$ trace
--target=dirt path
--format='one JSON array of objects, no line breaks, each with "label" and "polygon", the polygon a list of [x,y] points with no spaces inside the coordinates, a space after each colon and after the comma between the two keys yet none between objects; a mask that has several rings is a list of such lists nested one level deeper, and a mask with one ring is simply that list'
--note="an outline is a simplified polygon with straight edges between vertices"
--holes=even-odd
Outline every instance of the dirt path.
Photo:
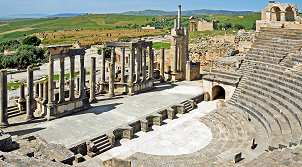
[{"label": "dirt path", "polygon": [[[29,31],[35,29],[33,28],[25,27],[27,28],[22,28],[8,31],[0,33],[0,35],[6,34],[19,31]],[[2,26],[1,24],[0,26]]]}]

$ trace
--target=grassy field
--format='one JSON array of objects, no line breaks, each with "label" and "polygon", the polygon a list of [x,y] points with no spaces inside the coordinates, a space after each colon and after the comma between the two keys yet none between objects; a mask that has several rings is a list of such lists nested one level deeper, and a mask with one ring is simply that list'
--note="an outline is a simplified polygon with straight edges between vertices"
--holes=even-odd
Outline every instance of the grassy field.
[{"label": "grassy field", "polygon": [[[117,29],[114,27],[121,25],[130,25],[130,27],[136,24],[139,25],[144,25],[152,20],[153,16],[137,16],[115,15],[110,15],[105,14],[101,15],[84,15],[75,17],[61,18],[55,17],[57,18],[48,18],[38,19],[10,21],[5,22],[3,19],[0,23],[0,42],[6,41],[12,39],[24,36],[24,34],[29,34],[43,32],[52,32],[57,31],[78,29],[89,30],[98,30],[103,29],[107,30],[112,29]],[[34,29],[29,31],[18,31],[10,33],[8,32],[15,30],[21,29],[22,28],[29,28]]]},{"label": "grassy field", "polygon": [[[20,86],[21,82],[16,82],[18,83],[8,83],[7,86],[7,90],[11,91],[11,89],[12,85],[15,89],[18,89]],[[59,80],[59,75],[54,75],[54,81]],[[70,77],[70,74],[64,74],[67,79],[71,78]],[[76,78],[79,74],[79,72],[75,72],[75,76]],[[45,80],[43,81],[48,81],[48,75]],[[90,75],[90,73],[88,72],[86,72],[86,75]],[[28,86],[26,85],[28,84],[24,84],[24,87]]]},{"label": "grassy field", "polygon": [[[257,21],[255,20],[261,20],[261,15],[259,14],[240,15],[225,15],[214,14],[210,15],[206,15],[194,16],[196,18],[200,19],[204,19],[208,21],[209,22],[213,20],[217,20],[218,21],[218,25],[225,23],[223,22],[228,22],[232,23],[233,27],[236,24],[242,24],[245,28],[246,30],[251,29],[252,25]],[[182,19],[188,20],[189,18],[189,16],[182,17],[184,18]],[[185,24],[188,24],[189,22],[190,21],[186,21]],[[243,16],[243,18],[242,18],[238,16]],[[197,25],[196,26],[197,28]]]},{"label": "grassy field", "polygon": [[[55,17],[57,18],[29,19],[3,20],[0,21],[0,43],[12,39],[21,39],[27,34],[46,32],[49,34],[57,34],[56,39],[51,39],[53,37],[47,36],[48,39],[44,41],[45,44],[54,43],[71,43],[75,39],[79,39],[79,41],[85,45],[86,43],[97,42],[107,41],[135,36],[153,35],[166,33],[164,31],[144,33],[139,33],[135,35],[133,32],[129,31],[129,28],[123,29],[116,28],[116,26],[130,26],[133,31],[133,25],[144,25],[150,22],[155,16],[142,16],[120,15],[115,15],[101,14],[99,15],[84,15],[75,17],[63,18]],[[244,25],[248,30],[255,21],[260,19],[260,14],[255,14],[243,15],[243,19],[236,15],[221,15],[216,14],[210,15],[193,16],[199,19],[203,18],[209,21],[216,19],[219,21],[218,25],[228,21],[234,25],[237,23]],[[189,25],[189,16],[182,16],[182,25],[188,27]],[[65,30],[73,30],[75,29],[84,29],[81,31],[62,31]],[[105,34],[112,34],[111,38],[106,38]],[[73,32],[79,33],[79,35],[74,35]],[[65,39],[62,39],[63,35],[65,35]],[[130,33],[126,34],[127,29]],[[156,17],[157,20],[160,17]],[[94,36],[91,35],[98,35]]]},{"label": "grassy field", "polygon": [[167,33],[163,30],[147,30],[133,29],[129,29],[127,30],[88,30],[72,31],[68,31],[49,33],[41,34],[43,33],[36,34],[38,37],[43,38],[42,43],[47,45],[52,44],[71,44],[76,38],[80,42],[82,46],[90,45],[93,44],[101,42],[114,41],[114,40],[125,39],[131,37],[136,37],[151,36],[163,34]]}]

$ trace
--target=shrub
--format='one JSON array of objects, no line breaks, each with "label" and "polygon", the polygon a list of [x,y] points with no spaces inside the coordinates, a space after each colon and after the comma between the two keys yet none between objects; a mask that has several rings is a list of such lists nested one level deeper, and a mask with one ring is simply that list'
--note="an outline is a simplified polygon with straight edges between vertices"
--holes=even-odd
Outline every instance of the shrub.
[{"label": "shrub", "polygon": [[25,38],[22,40],[22,45],[28,45],[39,46],[41,42],[41,41],[38,37],[34,36],[30,36]]},{"label": "shrub", "polygon": [[245,27],[241,24],[235,24],[234,29],[240,30],[241,29],[245,29]]},{"label": "shrub", "polygon": [[[105,51],[105,58],[111,58],[111,50],[112,52],[111,48],[106,48]],[[98,54],[102,55],[103,53],[102,54],[102,50],[100,47],[98,50]]]}]

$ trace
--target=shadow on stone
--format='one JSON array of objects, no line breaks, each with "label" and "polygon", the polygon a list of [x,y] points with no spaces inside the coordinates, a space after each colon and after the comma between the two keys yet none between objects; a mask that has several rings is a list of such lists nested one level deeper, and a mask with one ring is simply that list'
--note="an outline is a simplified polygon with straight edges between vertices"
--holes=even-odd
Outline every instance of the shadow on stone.
[{"label": "shadow on stone", "polygon": [[123,104],[121,103],[112,103],[114,104],[100,105],[102,106],[93,107],[88,110],[83,111],[72,115],[70,116],[84,114],[88,113],[92,113],[97,114],[95,115],[101,114],[105,112],[108,112],[114,109],[116,109],[116,106]]},{"label": "shadow on stone", "polygon": [[31,128],[33,129],[28,129],[16,131],[8,132],[6,132],[12,136],[17,135],[19,136],[32,133],[45,129],[47,128]]}]

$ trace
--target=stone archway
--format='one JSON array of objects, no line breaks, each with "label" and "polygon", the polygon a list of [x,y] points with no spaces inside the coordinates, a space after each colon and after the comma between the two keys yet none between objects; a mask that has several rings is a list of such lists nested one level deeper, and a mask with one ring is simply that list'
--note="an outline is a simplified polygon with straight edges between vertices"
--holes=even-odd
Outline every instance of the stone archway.
[{"label": "stone archway", "polygon": [[275,6],[271,8],[271,17],[270,21],[280,21],[280,11],[281,11],[279,7]]},{"label": "stone archway", "polygon": [[225,90],[223,87],[222,87],[218,85],[217,85],[213,87],[212,88],[212,100],[221,99],[225,99],[225,93],[226,95]]},{"label": "stone archway", "polygon": [[288,7],[284,10],[286,11],[285,17],[286,21],[295,21],[294,10],[293,12],[292,7]]}]

